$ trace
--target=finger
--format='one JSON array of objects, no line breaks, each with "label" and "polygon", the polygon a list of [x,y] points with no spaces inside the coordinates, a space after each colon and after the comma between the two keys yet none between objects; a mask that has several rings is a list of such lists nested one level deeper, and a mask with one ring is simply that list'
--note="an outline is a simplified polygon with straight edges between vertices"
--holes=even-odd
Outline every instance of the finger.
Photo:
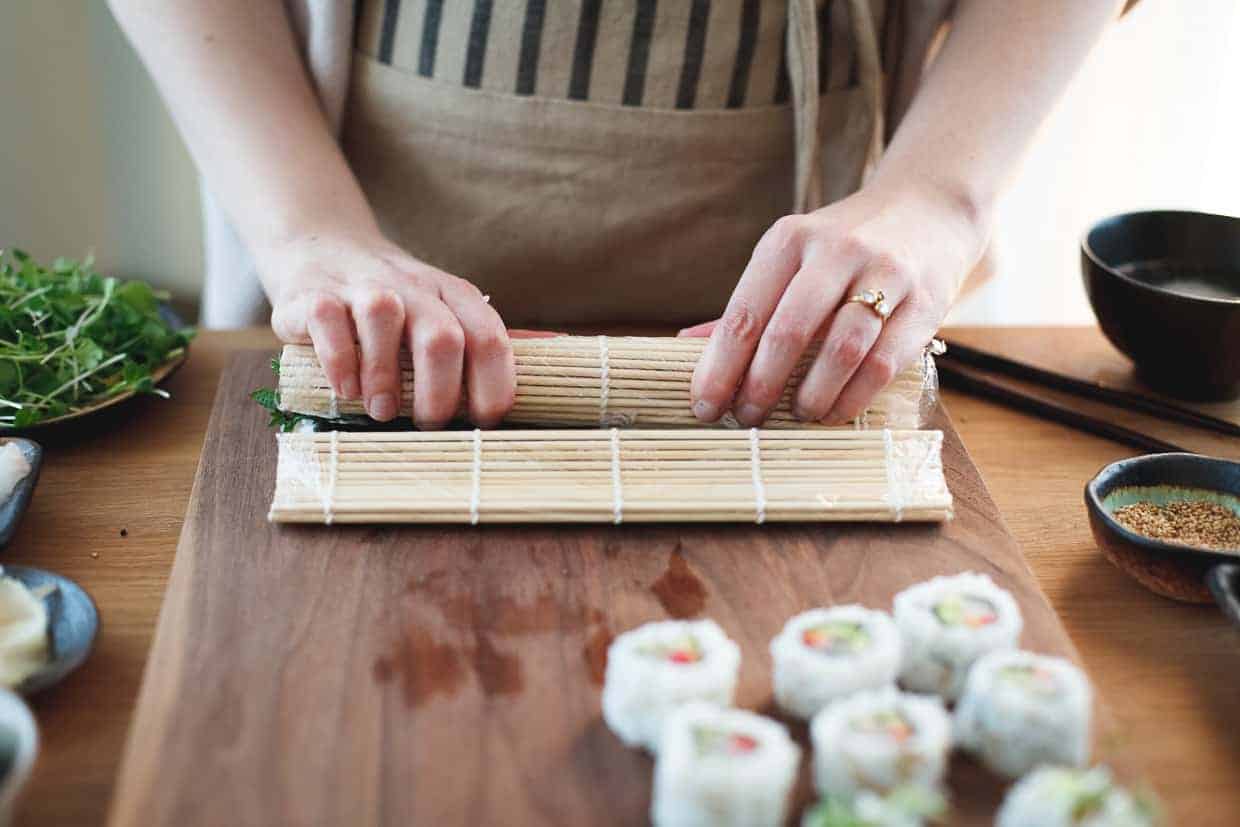
[{"label": "finger", "polygon": [[867,290],[880,290],[891,314],[906,298],[910,282],[881,257],[866,266],[840,298],[837,309],[830,321],[820,350],[800,384],[794,398],[794,414],[804,421],[821,421],[832,409],[840,393],[863,363],[878,339],[884,327],[884,320],[867,304],[849,301],[849,297],[860,294]]},{"label": "finger", "polygon": [[757,350],[736,398],[734,413],[742,425],[757,426],[764,420],[784,395],[789,379],[810,342],[843,299],[847,285],[853,280],[854,269],[862,263],[859,255],[837,252],[819,261],[808,262],[793,279],[781,298],[762,336]]},{"label": "finger", "polygon": [[360,375],[361,393],[367,413],[374,419],[386,422],[398,414],[400,388],[399,353],[405,316],[404,306],[399,295],[388,290],[366,290],[352,300],[352,313],[361,349],[361,366]]},{"label": "finger", "polygon": [[710,336],[719,322],[719,320],[713,320],[689,327],[684,328],[677,332],[677,337],[682,338],[704,338]]},{"label": "finger", "polygon": [[936,327],[926,316],[915,311],[910,302],[905,302],[889,320],[874,346],[840,393],[834,405],[824,419],[831,424],[840,424],[856,418],[867,408],[880,391],[887,387],[902,368],[912,364],[935,333]]},{"label": "finger", "polygon": [[438,297],[422,291],[405,298],[408,311],[408,335],[414,370],[414,396],[413,419],[420,427],[429,428],[441,427],[455,416],[459,408],[465,348],[465,334],[456,316]]},{"label": "finger", "polygon": [[463,332],[465,345],[464,366],[469,417],[477,426],[490,427],[498,424],[514,403],[516,382],[516,370],[509,336],[499,315],[481,296],[473,285],[457,279],[443,281],[440,292],[444,302],[455,315]]},{"label": "finger", "polygon": [[695,368],[691,386],[692,413],[701,421],[714,422],[729,407],[742,377],[748,368],[760,336],[785,288],[799,267],[802,247],[807,237],[807,226],[803,216],[786,216],[775,223],[759,242]]},{"label": "finger", "polygon": [[361,389],[358,367],[357,347],[352,322],[347,308],[339,298],[329,295],[319,295],[311,302],[307,317],[307,328],[319,362],[334,393],[342,398],[351,400],[361,398]]}]

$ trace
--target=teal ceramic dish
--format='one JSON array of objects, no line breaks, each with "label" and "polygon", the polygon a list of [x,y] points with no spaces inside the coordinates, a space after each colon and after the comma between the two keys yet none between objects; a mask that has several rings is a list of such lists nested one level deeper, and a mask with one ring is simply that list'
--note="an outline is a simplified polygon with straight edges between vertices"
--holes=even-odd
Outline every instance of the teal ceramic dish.
[{"label": "teal ceramic dish", "polygon": [[[1161,504],[1192,499],[1210,501],[1229,509],[1240,516],[1240,462],[1185,453],[1164,453],[1125,459],[1106,466],[1085,487],[1085,499],[1093,534],[1100,548],[1111,561],[1152,589],[1178,599],[1191,599],[1159,587],[1158,571],[1173,571],[1204,582],[1215,602],[1236,625],[1240,627],[1240,549],[1213,549],[1155,539],[1134,532],[1117,521],[1112,514],[1119,508],[1142,500]],[[1132,571],[1131,562],[1143,560],[1145,577]]]}]

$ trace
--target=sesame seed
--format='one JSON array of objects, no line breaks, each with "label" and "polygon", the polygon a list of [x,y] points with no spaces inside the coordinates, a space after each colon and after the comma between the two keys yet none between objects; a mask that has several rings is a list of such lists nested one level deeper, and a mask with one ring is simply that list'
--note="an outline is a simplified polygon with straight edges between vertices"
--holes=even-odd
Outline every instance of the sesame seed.
[{"label": "sesame seed", "polygon": [[1150,538],[1206,548],[1225,549],[1240,549],[1240,515],[1221,505],[1203,500],[1187,500],[1160,505],[1149,502],[1139,502],[1117,509],[1113,516],[1126,528]]}]

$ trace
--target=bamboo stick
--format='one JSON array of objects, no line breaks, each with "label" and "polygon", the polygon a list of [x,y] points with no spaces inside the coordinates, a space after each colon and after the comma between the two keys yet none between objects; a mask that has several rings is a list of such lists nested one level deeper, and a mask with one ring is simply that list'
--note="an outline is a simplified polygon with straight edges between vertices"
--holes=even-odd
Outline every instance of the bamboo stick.
[{"label": "bamboo stick", "polygon": [[[690,382],[706,340],[665,337],[564,337],[513,340],[518,385],[513,406],[507,418],[508,423],[546,426],[583,424],[633,427],[703,427],[690,411]],[[289,412],[329,418],[366,415],[362,401],[337,399],[329,386],[311,347],[287,345],[282,352],[279,385],[281,408]],[[936,381],[929,355],[899,375],[855,422],[841,428],[919,428]],[[798,362],[782,398],[766,424],[766,428],[827,429],[820,424],[799,422],[791,413],[795,391],[818,353],[816,343]],[[412,416],[414,393],[413,366],[408,352],[400,356],[401,382],[399,412],[402,417]],[[731,416],[725,416],[719,426],[737,428]]]}]

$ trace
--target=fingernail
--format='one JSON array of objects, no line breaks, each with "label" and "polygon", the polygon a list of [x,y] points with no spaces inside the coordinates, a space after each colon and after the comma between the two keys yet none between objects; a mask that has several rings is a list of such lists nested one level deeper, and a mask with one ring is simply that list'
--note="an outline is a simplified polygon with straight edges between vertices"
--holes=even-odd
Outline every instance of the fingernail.
[{"label": "fingernail", "polygon": [[745,425],[756,426],[765,418],[765,410],[759,406],[752,403],[746,403],[739,406],[736,410],[736,418]]},{"label": "fingernail", "polygon": [[433,423],[419,423],[417,426],[420,431],[440,431],[444,429],[443,424]]},{"label": "fingernail", "polygon": [[717,405],[705,400],[698,400],[692,404],[692,412],[697,419],[704,422],[714,422],[718,420],[721,414]]},{"label": "fingernail", "polygon": [[360,384],[356,378],[349,378],[344,381],[342,388],[342,395],[344,399],[351,400],[358,399],[361,395]]},{"label": "fingernail", "polygon": [[815,421],[817,418],[809,411],[799,405],[794,405],[792,413],[793,412],[794,417],[801,421]]},{"label": "fingernail", "polygon": [[392,419],[397,414],[397,409],[394,397],[388,393],[381,393],[371,397],[366,406],[369,415],[373,418],[380,421],[386,421]]}]

